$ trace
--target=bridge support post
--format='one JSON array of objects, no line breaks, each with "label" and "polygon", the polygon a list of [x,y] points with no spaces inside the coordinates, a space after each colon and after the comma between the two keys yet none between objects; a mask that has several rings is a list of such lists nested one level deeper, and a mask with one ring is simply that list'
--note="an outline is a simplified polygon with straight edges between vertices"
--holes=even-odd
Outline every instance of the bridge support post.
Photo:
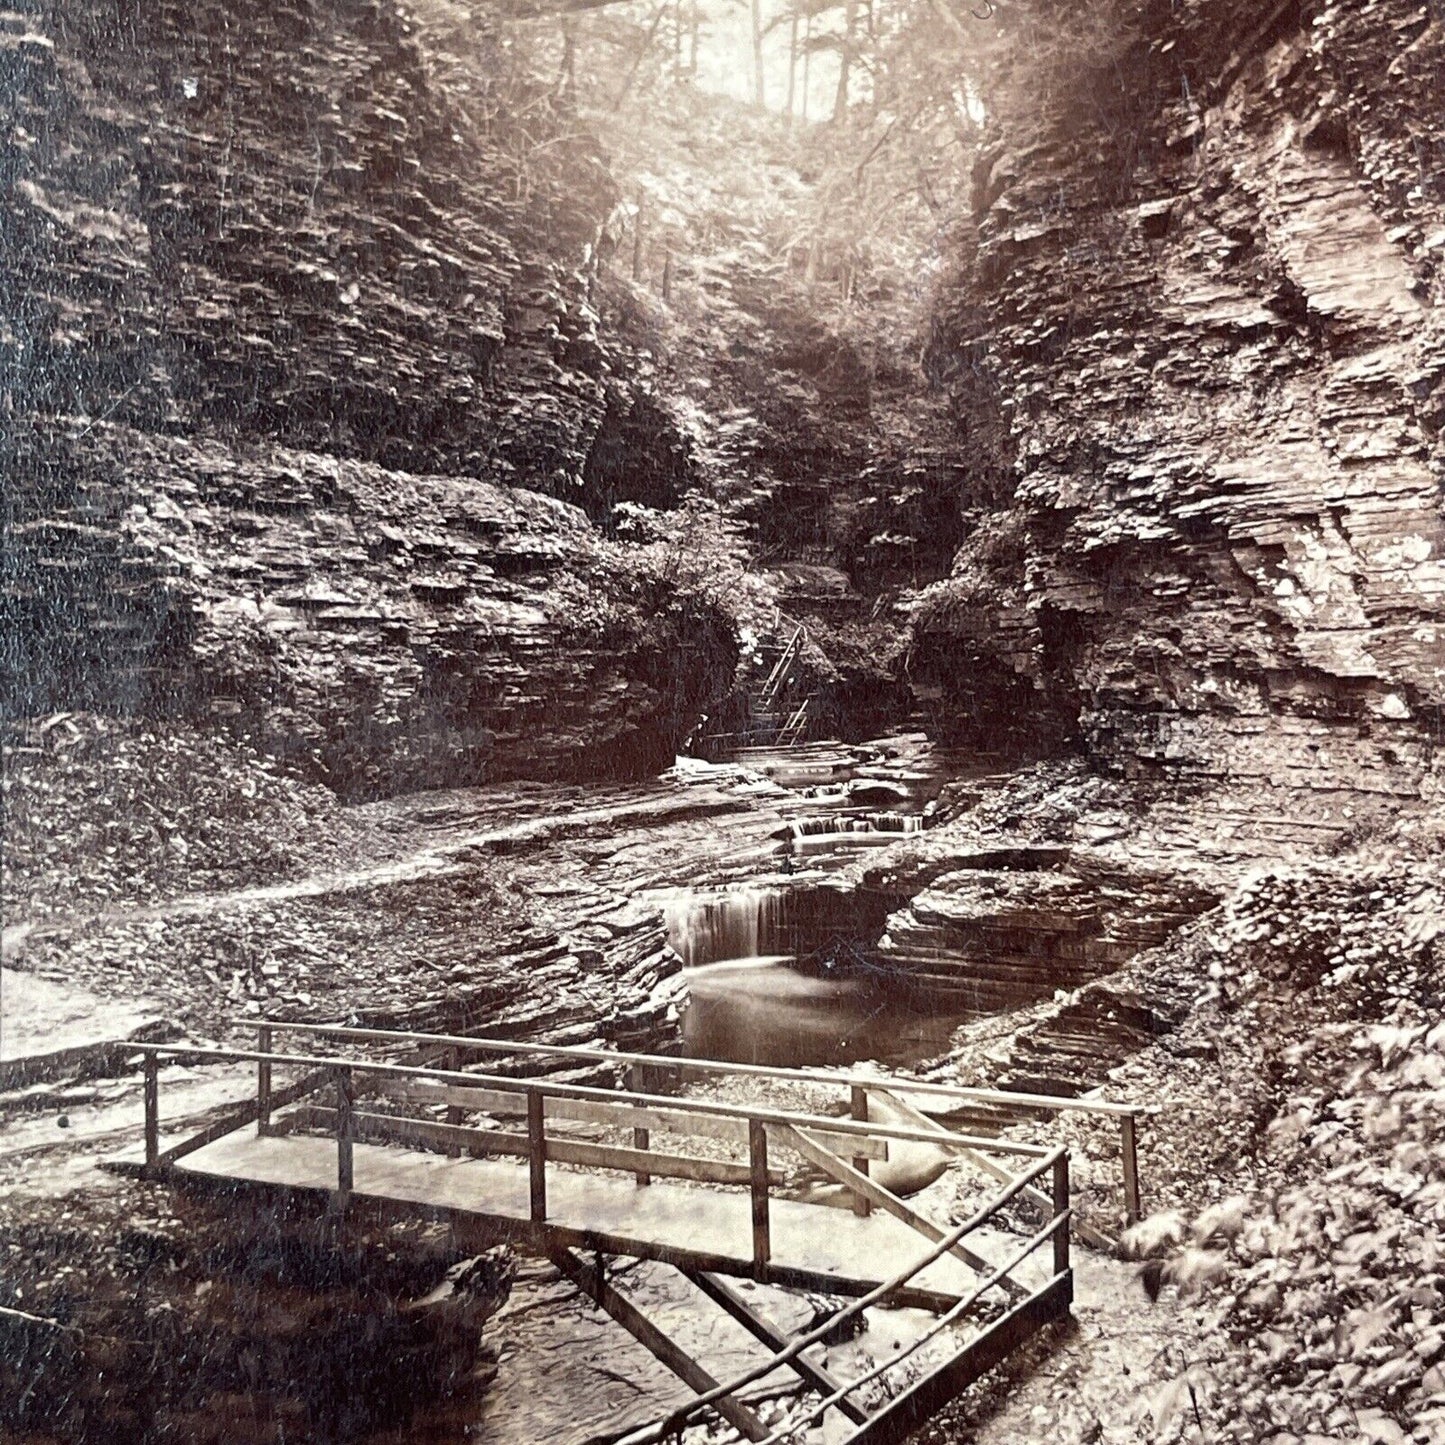
[{"label": "bridge support post", "polygon": [[336,1130],[338,1150],[337,1205],[344,1207],[354,1186],[353,1122],[354,1088],[351,1069],[340,1066],[336,1071]]},{"label": "bridge support post", "polygon": [[751,1185],[753,1261],[753,1272],[755,1280],[760,1283],[767,1281],[770,1258],[770,1232],[767,1131],[763,1121],[749,1119],[749,1138]]},{"label": "bridge support post", "polygon": [[[269,1135],[271,1124],[272,1066],[268,1058],[257,1062],[257,1137]],[[261,1024],[257,1030],[257,1048],[259,1053],[268,1054],[272,1051],[273,1041],[272,1028]]]},{"label": "bridge support post", "polygon": [[1130,1225],[1137,1223],[1142,1216],[1138,1171],[1137,1144],[1137,1123],[1134,1114],[1124,1114],[1120,1119],[1122,1164],[1126,1222]]},{"label": "bridge support post", "polygon": [[1067,1153],[1061,1153],[1053,1165],[1052,1176],[1053,1215],[1054,1219],[1052,1239],[1054,1276],[1068,1275],[1070,1268],[1070,1194],[1069,1161]]},{"label": "bridge support post", "polygon": [[[646,1081],[642,1068],[637,1065],[628,1065],[625,1076],[625,1087],[630,1093],[646,1092],[645,1085]],[[633,1131],[633,1147],[639,1150],[647,1150],[650,1146],[650,1132],[647,1128],[635,1127]],[[638,1171],[635,1176],[636,1183],[641,1187],[651,1184],[651,1175],[645,1172]]]},{"label": "bridge support post", "polygon": [[145,1163],[148,1170],[157,1169],[159,1162],[158,1077],[158,1059],[154,1052],[146,1051],[144,1058],[144,1115]]},{"label": "bridge support post", "polygon": [[545,1170],[546,1154],[544,1096],[540,1090],[533,1088],[527,1092],[527,1116],[529,1151],[530,1217],[534,1223],[544,1223],[547,1216],[546,1181]]},{"label": "bridge support post", "polygon": [[[855,1085],[851,1087],[851,1099],[850,1112],[852,1118],[866,1123],[868,1119],[868,1092],[865,1086]],[[867,1217],[871,1212],[871,1202],[864,1196],[854,1193],[852,1197],[853,1212],[860,1217]],[[853,1167],[866,1177],[869,1172],[869,1159],[860,1156],[853,1159]]]}]

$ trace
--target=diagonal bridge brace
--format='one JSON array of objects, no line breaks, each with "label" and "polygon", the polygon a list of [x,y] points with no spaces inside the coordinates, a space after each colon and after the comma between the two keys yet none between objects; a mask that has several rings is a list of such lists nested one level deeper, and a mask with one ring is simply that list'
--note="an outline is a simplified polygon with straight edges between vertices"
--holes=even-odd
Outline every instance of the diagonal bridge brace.
[{"label": "diagonal bridge brace", "polygon": [[[684,1269],[683,1273],[701,1292],[716,1303],[752,1334],[776,1353],[784,1350],[791,1342],[790,1337],[758,1313],[720,1276],[700,1270]],[[827,1398],[841,1392],[841,1384],[825,1370],[799,1353],[786,1362],[806,1384]],[[855,1424],[865,1424],[869,1417],[866,1411],[844,1396],[839,1397],[836,1408]]]},{"label": "diagonal bridge brace", "polygon": [[[882,1088],[868,1091],[875,1097],[889,1104],[905,1122],[922,1129],[937,1130],[942,1145],[952,1138],[949,1130],[893,1092]],[[976,1149],[956,1146],[953,1152],[996,1180],[1005,1184],[1011,1184],[1014,1176]],[[1115,1254],[1119,1243],[1076,1217],[1071,1224],[1073,1231],[1089,1245],[1107,1254]],[[1052,1217],[1054,1205],[1050,1197],[1037,1187],[1026,1186],[1021,1195],[1036,1206],[1044,1219]]]},{"label": "diagonal bridge brace", "polygon": [[[568,1247],[554,1246],[546,1252],[558,1270],[699,1395],[715,1389],[719,1382],[608,1282],[600,1267],[588,1263]],[[748,1441],[764,1440],[768,1432],[754,1412],[740,1401],[725,1395],[715,1401],[713,1408]]]},{"label": "diagonal bridge brace", "polygon": [[[801,1127],[786,1126],[786,1142],[811,1163],[857,1194],[891,1214],[935,1244],[945,1238],[946,1231],[915,1210],[903,1200],[829,1150],[815,1137]],[[986,1276],[994,1274],[997,1267],[959,1241],[949,1251],[978,1272]],[[1015,1299],[1024,1298],[1029,1292],[1005,1273],[996,1283]]]}]

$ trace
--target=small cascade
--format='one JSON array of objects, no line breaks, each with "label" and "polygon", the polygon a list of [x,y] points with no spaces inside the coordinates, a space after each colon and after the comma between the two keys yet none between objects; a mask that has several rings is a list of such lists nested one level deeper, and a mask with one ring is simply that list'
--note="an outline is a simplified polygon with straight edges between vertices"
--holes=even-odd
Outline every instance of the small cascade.
[{"label": "small cascade", "polygon": [[793,820],[791,826],[790,849],[795,856],[889,846],[903,836],[921,831],[924,821],[921,815],[892,812],[818,815]]},{"label": "small cascade", "polygon": [[785,889],[749,886],[710,894],[682,892],[665,901],[664,910],[670,943],[688,968],[730,960],[752,959],[786,953]]},{"label": "small cascade", "polygon": [[923,830],[923,815],[892,812],[876,812],[858,815],[813,816],[794,820],[792,824],[793,837],[797,839],[826,835],[883,833],[892,834],[910,834]]}]

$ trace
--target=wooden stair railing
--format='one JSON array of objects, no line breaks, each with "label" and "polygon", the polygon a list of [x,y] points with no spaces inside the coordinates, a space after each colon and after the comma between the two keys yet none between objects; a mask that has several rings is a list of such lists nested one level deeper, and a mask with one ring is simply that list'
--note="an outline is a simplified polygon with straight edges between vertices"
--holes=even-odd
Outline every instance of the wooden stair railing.
[{"label": "wooden stair railing", "polygon": [[770,673],[754,698],[754,712],[767,713],[773,711],[787,683],[788,671],[801,654],[806,638],[805,631],[801,623],[797,623],[791,636]]}]

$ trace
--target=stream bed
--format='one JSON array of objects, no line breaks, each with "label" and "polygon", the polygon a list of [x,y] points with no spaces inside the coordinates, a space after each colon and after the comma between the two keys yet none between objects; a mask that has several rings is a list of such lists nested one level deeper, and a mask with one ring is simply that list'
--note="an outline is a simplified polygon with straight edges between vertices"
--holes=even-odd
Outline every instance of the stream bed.
[{"label": "stream bed", "polygon": [[[719,884],[649,889],[641,897],[663,909],[670,943],[684,963],[683,1052],[691,1057],[790,1067],[837,1066],[871,1062],[890,1067],[912,1067],[944,1053],[959,1019],[878,966],[871,954],[893,901],[843,890],[829,876],[864,848],[886,846],[926,827],[926,809],[947,774],[917,747],[905,758],[817,749],[806,757],[748,758],[788,794],[773,801],[785,820],[769,850],[758,850],[755,875]],[[688,1397],[689,1391],[630,1337],[547,1266],[524,1262],[510,1300],[492,1324],[492,1339],[499,1352],[496,1377],[482,1403],[477,1425],[489,1440],[524,1445],[541,1438],[581,1445],[599,1432],[645,1422]],[[721,1378],[761,1359],[758,1345],[673,1270],[654,1262],[619,1262],[622,1290]],[[867,1332],[826,1352],[828,1365],[843,1377],[854,1377],[916,1336],[932,1317],[916,1310],[871,1311]],[[826,1302],[795,1292],[739,1283],[749,1300],[785,1329],[802,1329]],[[925,1195],[938,1209],[950,1209],[954,1185],[939,1169]],[[839,1440],[852,1428],[832,1411],[825,1426],[799,1439]],[[795,1390],[791,1376],[770,1376],[757,1399]],[[946,1334],[919,1356],[917,1364],[952,1347]]]}]

